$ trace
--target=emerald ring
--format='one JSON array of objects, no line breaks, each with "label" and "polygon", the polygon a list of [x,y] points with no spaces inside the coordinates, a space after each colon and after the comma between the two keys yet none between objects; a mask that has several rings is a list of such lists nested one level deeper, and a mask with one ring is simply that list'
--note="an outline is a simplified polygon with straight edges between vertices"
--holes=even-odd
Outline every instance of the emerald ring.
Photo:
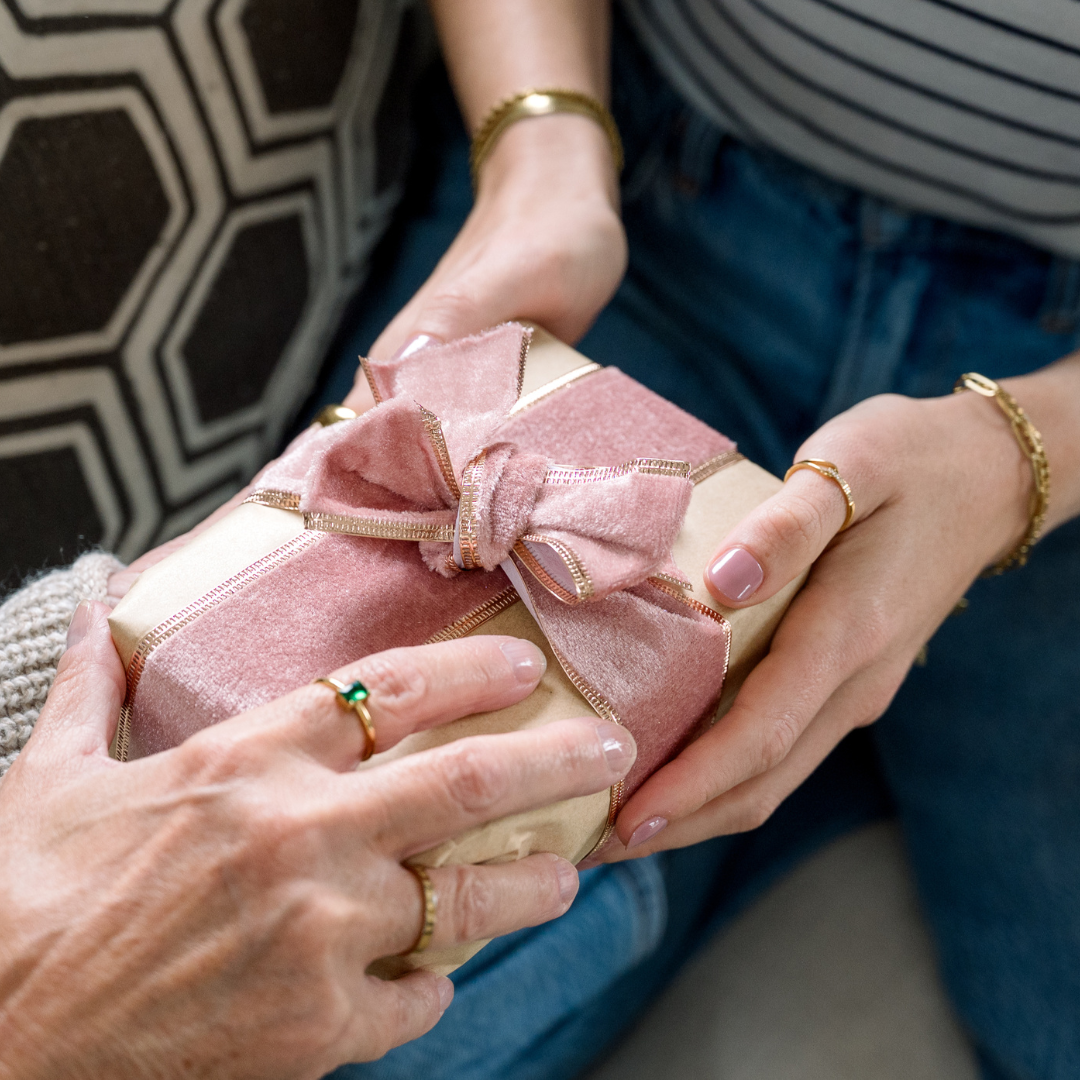
[{"label": "emerald ring", "polygon": [[323,684],[334,690],[338,701],[348,709],[355,713],[359,721],[365,737],[365,748],[360,760],[365,761],[371,757],[374,751],[376,740],[376,730],[366,701],[370,696],[370,692],[359,679],[348,684],[329,677],[321,677],[313,680],[313,684]]}]

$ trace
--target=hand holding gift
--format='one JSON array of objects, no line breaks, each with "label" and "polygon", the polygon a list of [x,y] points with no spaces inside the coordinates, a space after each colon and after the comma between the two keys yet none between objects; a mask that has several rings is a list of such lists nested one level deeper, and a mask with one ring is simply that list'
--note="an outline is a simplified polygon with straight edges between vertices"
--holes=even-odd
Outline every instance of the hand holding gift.
[{"label": "hand holding gift", "polygon": [[[358,774],[353,768],[364,744],[357,720],[323,687],[308,686],[203,731],[171,750],[120,766],[106,752],[124,693],[124,676],[110,639],[103,605],[81,605],[57,677],[30,744],[0,785],[0,812],[13,827],[0,832],[1,1041],[4,1076],[129,1078],[189,1074],[265,1080],[320,1076],[346,1061],[371,1060],[434,1026],[454,994],[449,980],[421,971],[389,983],[364,974],[372,960],[411,949],[425,927],[424,879],[399,865],[410,856],[480,823],[609,787],[623,777],[635,754],[627,732],[594,719],[574,719],[496,738],[466,739]],[[334,672],[342,680],[362,679],[373,689],[381,748],[467,713],[509,707],[533,691],[544,666],[538,649],[510,637],[481,637],[373,655]],[[426,879],[439,901],[431,944],[437,948],[536,924],[564,913],[577,891],[577,874],[567,861],[542,854],[505,866],[432,868]]]},{"label": "hand holding gift", "polygon": [[[138,756],[169,748],[202,728],[328,673],[332,668],[387,647],[460,637],[478,631],[529,638],[544,650],[550,664],[538,692],[519,705],[411,737],[367,766],[469,734],[520,729],[589,711],[630,728],[640,749],[632,774],[610,791],[468,831],[418,857],[427,866],[517,858],[546,849],[578,862],[607,843],[620,805],[644,779],[710,723],[723,692],[725,705],[761,653],[798,580],[743,616],[723,611],[689,586],[704,571],[713,538],[777,489],[780,483],[740,457],[731,442],[612,369],[601,369],[554,340],[509,324],[474,338],[369,367],[374,387],[383,404],[362,418],[307,432],[259,477],[247,503],[143,576],[112,615],[114,634],[128,669],[128,692],[118,749]],[[450,969],[466,955],[459,951],[424,961]]]}]

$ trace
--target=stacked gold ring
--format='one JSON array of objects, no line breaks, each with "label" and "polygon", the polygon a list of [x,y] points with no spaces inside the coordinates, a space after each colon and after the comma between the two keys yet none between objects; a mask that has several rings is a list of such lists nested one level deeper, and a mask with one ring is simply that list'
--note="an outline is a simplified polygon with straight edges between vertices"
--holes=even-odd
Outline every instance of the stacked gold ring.
[{"label": "stacked gold ring", "polygon": [[836,484],[841,491],[846,503],[846,515],[842,526],[838,531],[843,532],[851,525],[855,514],[855,504],[851,488],[838,471],[836,465],[828,461],[820,459],[803,459],[793,464],[785,473],[784,482],[794,473],[803,469],[808,469],[813,471]]},{"label": "stacked gold ring", "polygon": [[321,677],[313,680],[313,684],[323,684],[333,689],[340,703],[356,714],[365,738],[365,746],[360,761],[367,761],[374,752],[376,741],[376,729],[365,701],[371,694],[360,680],[347,684],[329,677]]}]

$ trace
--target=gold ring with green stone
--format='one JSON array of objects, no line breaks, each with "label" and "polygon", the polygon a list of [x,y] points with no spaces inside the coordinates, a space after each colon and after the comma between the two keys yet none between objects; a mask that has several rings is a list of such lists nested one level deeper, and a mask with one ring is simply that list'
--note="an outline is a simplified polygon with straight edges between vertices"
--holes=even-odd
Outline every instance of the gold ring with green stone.
[{"label": "gold ring with green stone", "polygon": [[341,704],[355,713],[358,718],[365,737],[365,748],[360,760],[365,761],[371,757],[374,751],[376,740],[376,730],[366,702],[370,695],[369,690],[358,680],[346,684],[329,677],[321,677],[313,680],[313,684],[322,684],[332,688]]}]

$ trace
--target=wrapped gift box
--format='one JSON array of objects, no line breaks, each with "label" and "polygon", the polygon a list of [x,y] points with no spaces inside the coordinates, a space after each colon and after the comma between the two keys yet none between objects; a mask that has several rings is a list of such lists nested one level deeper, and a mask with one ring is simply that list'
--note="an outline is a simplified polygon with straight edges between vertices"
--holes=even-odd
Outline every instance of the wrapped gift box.
[{"label": "wrapped gift box", "polygon": [[[510,323],[472,338],[428,349],[404,361],[365,365],[379,406],[363,417],[306,431],[256,479],[247,502],[141,577],[111,615],[112,634],[128,671],[128,693],[113,752],[124,760],[176,746],[195,731],[279,696],[372,652],[477,633],[514,635],[532,640],[547,654],[548,669],[535,693],[515,706],[415,734],[363,767],[476,733],[503,732],[593,712],[629,727],[640,749],[633,771],[617,788],[473,829],[416,858],[425,865],[506,860],[549,850],[580,864],[609,844],[617,810],[635,788],[728,707],[742,681],[761,657],[799,581],[754,608],[735,611],[719,607],[700,583],[718,543],[741,517],[780,488],[780,481],[741,456],[729,440],[612,368],[601,368],[543,332]],[[451,971],[476,949],[471,947],[418,957],[433,970]]]}]

